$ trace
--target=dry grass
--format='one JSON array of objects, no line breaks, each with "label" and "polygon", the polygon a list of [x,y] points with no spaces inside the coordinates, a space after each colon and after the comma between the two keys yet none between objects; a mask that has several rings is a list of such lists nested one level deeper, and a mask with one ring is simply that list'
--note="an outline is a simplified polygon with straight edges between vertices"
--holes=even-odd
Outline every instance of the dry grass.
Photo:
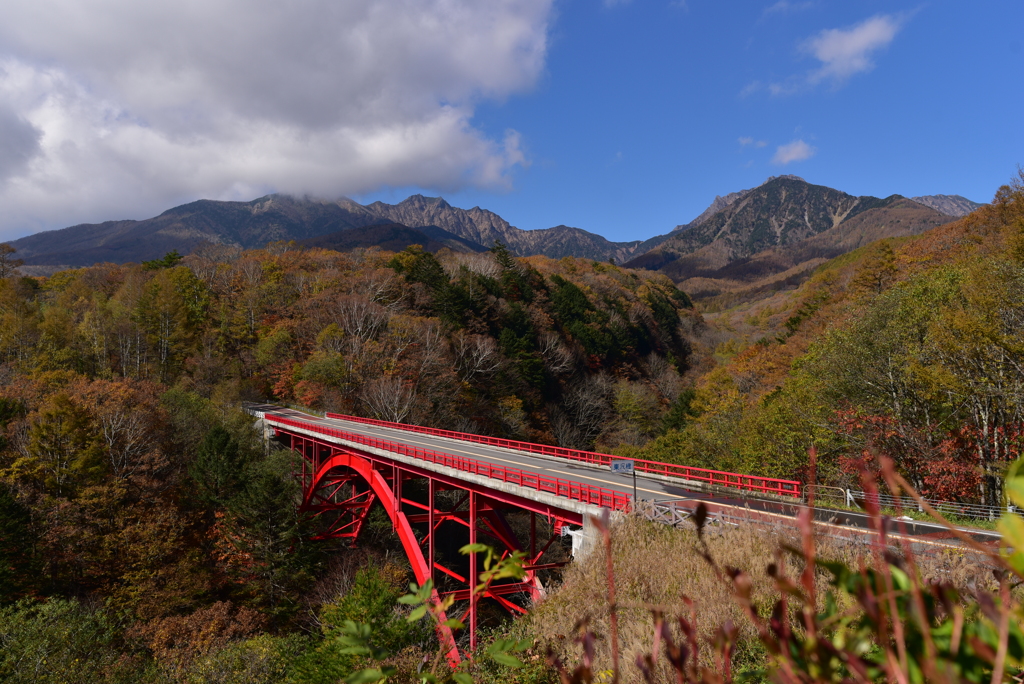
[{"label": "dry grass", "polygon": [[[623,684],[644,681],[634,662],[637,655],[651,650],[653,633],[651,609],[661,609],[669,616],[690,614],[681,597],[693,599],[698,631],[704,639],[711,637],[718,626],[730,621],[739,629],[733,666],[738,668],[763,666],[765,654],[752,625],[735,603],[728,584],[718,579],[707,562],[700,555],[695,531],[680,530],[630,517],[612,529],[614,569],[619,610],[619,640]],[[595,633],[601,636],[596,645],[596,672],[610,672],[609,619],[605,557],[600,549],[567,569],[562,585],[532,611],[525,628],[569,662],[576,662],[580,648],[573,642],[575,625],[585,617]],[[709,550],[720,566],[746,569],[753,581],[753,599],[764,615],[779,597],[766,571],[783,543],[797,543],[796,532],[752,527],[713,529],[706,536]],[[962,587],[990,588],[992,573],[966,553],[946,553],[916,559],[924,577],[940,577]],[[821,538],[817,549],[820,557],[856,564],[857,556],[870,550],[863,544]],[[713,664],[711,647],[702,648],[701,659],[707,664]],[[790,575],[798,574],[801,568],[788,560]],[[675,681],[666,667],[661,674],[663,681]],[[826,577],[821,574],[820,581],[824,590]]]}]

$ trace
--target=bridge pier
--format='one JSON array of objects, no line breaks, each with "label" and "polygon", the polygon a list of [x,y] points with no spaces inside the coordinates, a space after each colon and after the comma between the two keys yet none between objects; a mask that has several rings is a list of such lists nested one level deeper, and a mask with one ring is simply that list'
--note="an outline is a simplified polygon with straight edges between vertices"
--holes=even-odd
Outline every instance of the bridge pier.
[{"label": "bridge pier", "polygon": [[[474,589],[474,584],[479,576],[477,564],[477,554],[472,552],[469,556],[469,572],[468,576],[469,598],[469,633],[470,645],[469,649],[471,653],[476,651],[477,641],[476,637],[477,631],[477,609],[479,596]],[[477,496],[475,492],[469,491],[469,544],[474,546],[477,542]]]},{"label": "bridge pier", "polygon": [[572,555],[574,560],[578,561],[582,560],[588,556],[601,544],[601,534],[599,529],[593,524],[591,516],[586,516],[583,520],[583,524],[580,530],[573,530],[565,528],[561,531],[571,537],[572,541]]}]

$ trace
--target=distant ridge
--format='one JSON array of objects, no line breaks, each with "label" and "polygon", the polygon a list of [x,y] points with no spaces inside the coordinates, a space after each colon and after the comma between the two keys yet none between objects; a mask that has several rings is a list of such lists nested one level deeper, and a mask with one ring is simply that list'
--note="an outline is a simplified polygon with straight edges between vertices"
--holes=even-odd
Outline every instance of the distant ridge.
[{"label": "distant ridge", "polygon": [[973,201],[959,195],[940,195],[920,196],[911,198],[911,200],[918,203],[931,208],[945,215],[959,218],[973,212],[984,205]]},{"label": "distant ridge", "polygon": [[[495,213],[476,207],[466,210],[453,207],[443,199],[415,195],[394,206],[380,202],[364,206],[347,198],[331,201],[271,194],[248,202],[201,200],[170,209],[158,216],[140,221],[110,221],[98,224],[84,224],[36,234],[11,242],[28,265],[85,266],[100,262],[137,262],[158,258],[174,249],[185,255],[200,244],[209,243],[256,249],[275,241],[303,241],[352,229],[364,229],[357,241],[360,246],[391,244],[399,236],[394,225],[417,230],[457,251],[477,251],[489,248],[498,240],[504,242],[516,256],[540,254],[554,258],[574,256],[604,261],[613,258],[622,262],[634,255],[641,241],[618,243],[580,229],[564,226],[528,231],[516,228]],[[338,245],[351,242],[338,238],[333,242]],[[372,229],[385,224],[392,228]]]},{"label": "distant ridge", "polygon": [[442,198],[414,195],[395,205],[378,202],[366,205],[365,209],[382,218],[409,226],[434,225],[488,248],[498,241],[504,242],[517,256],[542,255],[554,258],[572,256],[603,261],[613,258],[620,262],[628,259],[636,254],[641,241],[611,242],[603,237],[578,228],[561,225],[549,229],[523,230],[515,227],[493,212],[477,207],[467,210],[453,207]]}]

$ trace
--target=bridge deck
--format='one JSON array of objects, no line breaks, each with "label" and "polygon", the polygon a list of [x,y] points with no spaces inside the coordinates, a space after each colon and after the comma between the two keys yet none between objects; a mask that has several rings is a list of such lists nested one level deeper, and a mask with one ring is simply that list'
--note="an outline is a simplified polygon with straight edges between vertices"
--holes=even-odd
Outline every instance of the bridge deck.
[{"label": "bridge deck", "polygon": [[[504,468],[512,468],[601,488],[631,498],[633,494],[634,481],[632,475],[611,472],[607,467],[490,445],[337,418],[325,418],[278,406],[251,404],[246,409],[270,419],[283,418],[403,445],[462,457]],[[638,499],[654,502],[675,502],[683,507],[694,506],[700,501],[707,503],[712,511],[722,512],[727,518],[748,515],[752,512],[764,521],[774,520],[783,525],[791,525],[803,504],[747,497],[740,490],[733,494],[701,491],[700,483],[672,482],[673,478],[636,473],[636,494]],[[855,512],[818,509],[814,517],[825,527],[863,530],[869,527],[868,516]],[[901,530],[920,540],[948,538],[948,532],[939,525],[916,521],[903,523]],[[992,542],[998,540],[999,535],[971,529],[972,536],[981,541]],[[433,464],[424,463],[422,467],[430,471]],[[893,523],[892,532],[899,535],[899,531]]]},{"label": "bridge deck", "polygon": [[[610,472],[607,468],[584,463],[569,462],[553,457],[527,453],[489,445],[468,443],[459,440],[333,418],[323,418],[295,410],[269,405],[251,405],[249,409],[263,414],[272,421],[274,417],[285,418],[405,445],[467,458],[501,467],[514,468],[606,489],[628,497],[633,495],[633,475]],[[695,492],[683,484],[676,485],[661,479],[652,479],[638,472],[637,479],[637,498],[661,501],[676,501],[693,496]],[[431,464],[424,464],[423,468],[431,469]]]}]

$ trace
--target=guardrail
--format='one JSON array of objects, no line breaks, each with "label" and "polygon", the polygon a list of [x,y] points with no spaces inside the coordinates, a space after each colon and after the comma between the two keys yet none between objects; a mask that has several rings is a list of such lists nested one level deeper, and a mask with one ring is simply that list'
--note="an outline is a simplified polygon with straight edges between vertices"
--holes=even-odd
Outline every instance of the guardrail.
[{"label": "guardrail", "polygon": [[592,505],[609,508],[616,511],[627,511],[631,508],[629,496],[612,490],[563,479],[550,477],[521,469],[495,465],[469,458],[420,448],[323,426],[318,424],[265,414],[264,420],[270,424],[296,428],[419,459],[461,471],[479,475]]},{"label": "guardrail", "polygon": [[[850,508],[860,508],[867,500],[872,500],[883,509],[894,509],[900,506],[904,511],[909,510],[923,511],[921,507],[909,497],[905,497],[900,500],[890,494],[879,492],[869,494],[863,491],[833,487],[815,486],[817,503]],[[1020,514],[1024,512],[1013,507],[1004,507],[924,498],[932,508],[941,513],[967,519],[988,520],[996,520],[1005,512],[1016,512]]]},{"label": "guardrail", "polygon": [[[405,424],[328,412],[326,418],[336,419],[483,444],[572,460],[587,463],[607,466],[613,460],[623,460],[619,456],[472,434]],[[760,477],[632,458],[637,472],[681,478],[729,488],[802,498],[801,482],[774,478]]]}]

